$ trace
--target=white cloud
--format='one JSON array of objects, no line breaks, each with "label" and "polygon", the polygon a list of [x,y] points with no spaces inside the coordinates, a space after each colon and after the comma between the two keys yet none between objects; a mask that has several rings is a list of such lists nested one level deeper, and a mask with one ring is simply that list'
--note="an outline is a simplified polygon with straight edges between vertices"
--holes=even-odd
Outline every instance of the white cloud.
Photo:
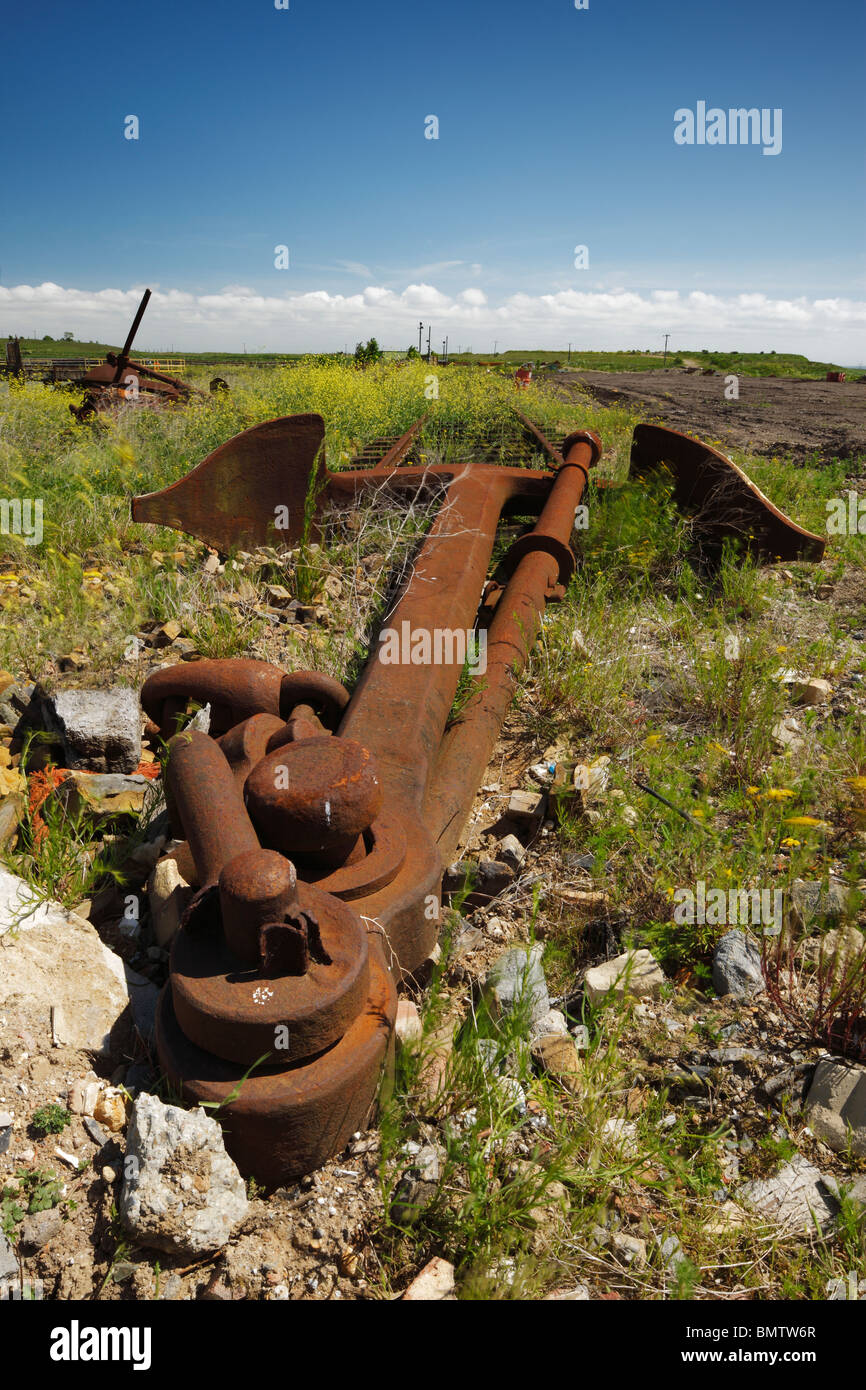
[{"label": "white cloud", "polygon": [[[386,346],[402,346],[417,339],[417,318],[431,319],[435,334],[486,352],[497,337],[500,347],[561,348],[570,340],[579,347],[609,348],[658,345],[669,332],[673,346],[789,350],[828,360],[863,362],[866,301],[840,298],[774,298],[762,293],[716,294],[703,290],[566,289],[546,294],[514,293],[490,304],[483,290],[473,285],[449,295],[423,280],[397,290],[374,284],[348,295],[324,289],[266,294],[244,285],[228,285],[217,292],[196,294],[181,289],[155,289],[138,340],[141,347],[239,350],[245,340],[269,351],[329,350],[372,334]],[[121,343],[141,296],[141,288],[83,290],[48,283],[0,288],[0,333],[28,336],[73,331],[77,337]]]},{"label": "white cloud", "polygon": [[366,279],[371,278],[373,273],[367,266],[362,263],[349,260],[338,260],[336,265],[340,268],[350,273]]}]

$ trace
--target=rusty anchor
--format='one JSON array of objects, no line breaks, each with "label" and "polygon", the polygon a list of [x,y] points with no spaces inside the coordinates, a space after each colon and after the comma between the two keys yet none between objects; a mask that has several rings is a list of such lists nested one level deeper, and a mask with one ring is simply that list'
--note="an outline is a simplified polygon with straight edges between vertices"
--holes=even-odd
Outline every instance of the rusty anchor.
[{"label": "rusty anchor", "polygon": [[[446,496],[387,621],[395,633],[474,632],[486,591],[486,664],[456,722],[448,722],[465,656],[389,664],[376,644],[352,693],[319,672],[285,672],[256,660],[201,661],[154,672],[142,688],[142,706],[169,743],[166,795],[175,830],[186,842],[176,854],[183,873],[198,888],[175,939],[157,1021],[157,1049],[164,1069],[191,1101],[218,1105],[228,1147],[243,1171],[272,1184],[312,1170],[341,1148],[370,1110],[389,1051],[396,1008],[396,983],[428,958],[439,931],[442,870],[452,857],[547,604],[561,597],[577,563],[569,544],[574,520],[602,442],[590,431],[576,431],[557,449],[529,420],[522,424],[551,461],[545,470],[463,463],[426,469],[399,465],[413,441],[403,435],[381,465],[334,474],[323,465],[323,420],[308,415],[267,422],[230,440],[170,489],[133,500],[134,519],[158,521],[225,546],[274,539],[273,517],[287,517],[283,541],[299,540],[312,480],[318,500],[316,523],[325,499],[350,503],[372,484],[417,487],[433,474],[447,484]],[[498,523],[507,512],[538,511],[537,523],[511,546],[496,591],[484,590]],[[680,478],[700,469],[695,440],[679,446],[646,436],[637,464],[667,464]],[[811,554],[820,540],[793,526],[741,474],[739,485],[771,514],[772,544]],[[173,733],[177,716],[189,698],[212,704],[212,734]]]}]

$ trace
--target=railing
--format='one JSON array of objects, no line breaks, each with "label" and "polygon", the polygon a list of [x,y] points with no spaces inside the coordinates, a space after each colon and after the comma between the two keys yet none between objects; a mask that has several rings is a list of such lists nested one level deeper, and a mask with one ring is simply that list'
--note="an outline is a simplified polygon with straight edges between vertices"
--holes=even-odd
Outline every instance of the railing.
[{"label": "railing", "polygon": [[[27,375],[51,372],[58,374],[80,374],[105,363],[105,358],[73,358],[45,359],[26,357],[22,359],[23,372]],[[136,357],[133,362],[163,373],[173,375],[181,373],[186,370],[186,362],[184,358],[166,357]]]}]

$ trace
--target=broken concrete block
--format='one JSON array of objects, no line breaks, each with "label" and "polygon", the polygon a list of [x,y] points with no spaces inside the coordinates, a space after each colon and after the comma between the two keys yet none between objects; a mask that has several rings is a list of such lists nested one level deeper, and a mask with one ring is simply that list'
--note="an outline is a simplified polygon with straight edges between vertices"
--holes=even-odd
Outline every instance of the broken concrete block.
[{"label": "broken concrete block", "polygon": [[49,728],[59,732],[63,745],[65,767],[108,773],[132,773],[138,765],[141,755],[141,717],[137,693],[132,688],[116,687],[107,691],[89,690],[65,690],[43,698],[43,708]]},{"label": "broken concrete block", "polygon": [[225,1246],[248,1211],[247,1188],[234,1162],[226,1153],[219,1123],[200,1109],[189,1112],[163,1103],[154,1096],[143,1092],[135,1101],[128,1132],[123,1185],[119,1204],[121,1219],[138,1243],[193,1259],[215,1252]]}]

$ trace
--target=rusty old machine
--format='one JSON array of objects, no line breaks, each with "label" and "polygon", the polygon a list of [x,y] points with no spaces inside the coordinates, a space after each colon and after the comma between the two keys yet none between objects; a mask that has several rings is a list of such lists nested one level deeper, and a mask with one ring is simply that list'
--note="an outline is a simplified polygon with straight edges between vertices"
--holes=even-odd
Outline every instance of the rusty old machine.
[{"label": "rusty old machine", "polygon": [[[524,416],[517,416],[525,435],[550,463],[546,469],[466,463],[426,468],[407,462],[422,422],[381,448],[374,465],[335,473],[324,465],[324,421],[315,414],[268,421],[230,439],[175,485],[132,501],[133,518],[183,530],[223,550],[300,537],[317,533],[325,503],[351,504],[371,486],[417,487],[436,477],[445,497],[387,620],[396,631],[474,630],[481,610],[486,628],[486,664],[456,722],[448,722],[463,663],[384,664],[375,646],[352,693],[319,671],[286,672],[254,660],[204,660],[159,669],[143,685],[142,706],[169,743],[166,795],[175,833],[185,841],[177,859],[196,891],[172,946],[170,977],[158,1007],[157,1046],[162,1066],[191,1102],[216,1104],[229,1150],[243,1171],[270,1185],[312,1170],[340,1150],[369,1113],[390,1048],[399,982],[426,961],[439,933],[443,868],[452,858],[547,604],[562,597],[577,565],[570,543],[575,515],[603,446],[592,431],[575,431],[557,448]],[[699,516],[711,536],[738,533],[768,558],[820,558],[824,543],[783,516],[725,456],[682,434],[639,425],[633,442],[632,473],[669,467],[679,505]],[[485,585],[501,516],[537,514],[537,522],[510,546],[497,583]],[[172,731],[190,699],[211,704],[210,733]],[[711,498],[721,490],[727,509],[714,509]]]},{"label": "rusty old machine", "polygon": [[69,405],[70,413],[82,424],[97,413],[121,401],[134,404],[146,401],[166,404],[186,401],[194,394],[200,394],[182,380],[161,372],[143,362],[131,358],[132,346],[151,296],[151,291],[148,287],[144,292],[123,346],[118,353],[108,353],[104,362],[93,367],[74,381],[86,390],[80,406]]}]

